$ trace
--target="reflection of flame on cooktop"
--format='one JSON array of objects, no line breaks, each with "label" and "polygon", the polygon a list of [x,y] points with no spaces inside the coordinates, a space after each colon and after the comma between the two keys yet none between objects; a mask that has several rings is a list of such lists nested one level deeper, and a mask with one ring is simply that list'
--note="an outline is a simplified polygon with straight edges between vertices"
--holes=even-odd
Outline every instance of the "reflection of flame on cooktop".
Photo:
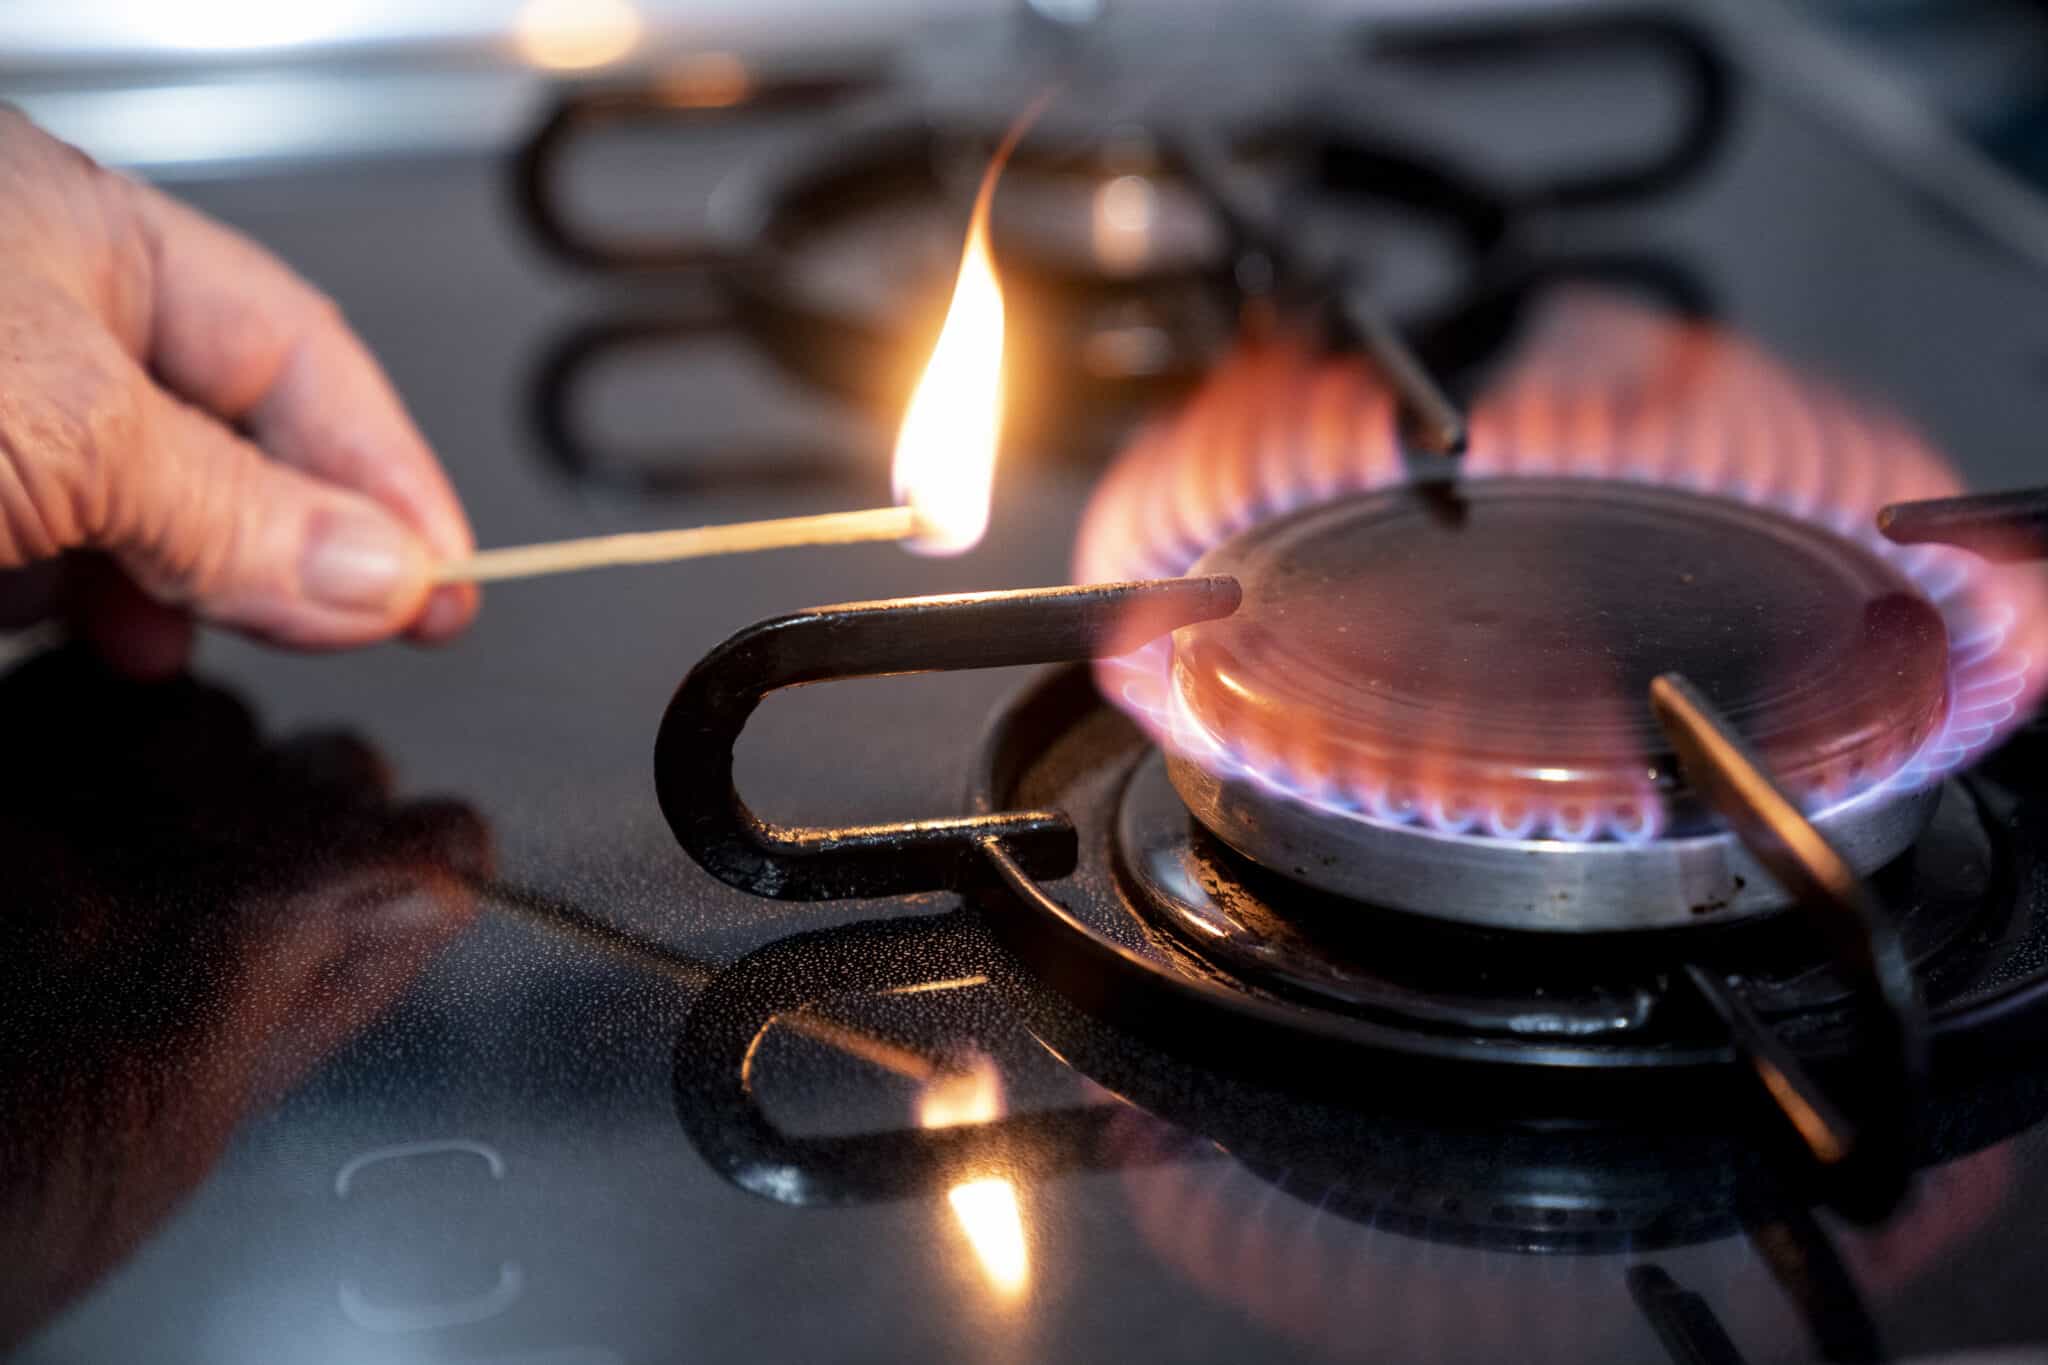
[{"label": "reflection of flame on cooktop", "polygon": [[1955,492],[1955,475],[1892,418],[1857,406],[1721,332],[1581,295],[1560,306],[1474,409],[1462,485],[1408,485],[1391,395],[1367,365],[1275,340],[1242,350],[1181,413],[1141,435],[1101,485],[1083,527],[1076,569],[1084,581],[1232,571],[1246,583],[1245,610],[1101,665],[1103,688],[1186,764],[1328,816],[1475,838],[1632,842],[1685,832],[1690,813],[1641,699],[1648,676],[1675,669],[1701,683],[1815,813],[1925,788],[2000,737],[2040,685],[2033,659],[2048,621],[2036,583],[1951,549],[1891,546],[1872,525],[1882,503]]}]

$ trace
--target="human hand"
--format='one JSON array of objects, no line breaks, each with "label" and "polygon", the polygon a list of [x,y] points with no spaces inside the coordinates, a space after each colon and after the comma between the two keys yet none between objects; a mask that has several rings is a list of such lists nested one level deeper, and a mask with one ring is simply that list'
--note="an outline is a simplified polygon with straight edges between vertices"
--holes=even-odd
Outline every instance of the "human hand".
[{"label": "human hand", "polygon": [[430,585],[433,562],[469,552],[472,538],[455,493],[378,366],[330,301],[253,243],[153,189],[108,171],[0,105],[0,625],[62,613],[115,665],[145,675],[175,671],[187,656],[194,616],[286,645],[335,649],[400,634],[428,642],[456,634],[475,612],[474,588]]}]

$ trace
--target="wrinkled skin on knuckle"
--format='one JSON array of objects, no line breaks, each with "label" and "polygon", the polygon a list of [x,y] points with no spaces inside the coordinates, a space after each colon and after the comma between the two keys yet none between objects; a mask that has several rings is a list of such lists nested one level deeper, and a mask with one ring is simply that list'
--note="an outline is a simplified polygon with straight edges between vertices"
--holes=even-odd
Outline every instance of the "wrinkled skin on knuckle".
[{"label": "wrinkled skin on knuckle", "polygon": [[144,396],[140,374],[89,316],[60,302],[22,305],[0,296],[0,564],[19,565],[73,548],[99,544],[107,532],[115,492],[126,468],[139,459],[146,444]]},{"label": "wrinkled skin on knuckle", "polygon": [[[165,562],[174,565],[184,601],[205,604],[224,600],[231,590],[249,591],[261,589],[273,595],[288,595],[291,585],[280,582],[257,584],[239,581],[253,563],[269,562],[248,548],[262,536],[266,504],[260,484],[263,474],[255,458],[230,460],[210,467],[208,478],[192,482],[197,501],[207,503],[182,512],[182,518],[165,527]],[[215,528],[215,535],[197,535],[191,533],[202,527]]]},{"label": "wrinkled skin on knuckle", "polygon": [[203,461],[191,457],[191,442],[216,439],[219,434],[200,432],[211,420],[166,398],[155,404],[152,467],[120,485],[103,543],[153,595],[166,602],[191,605],[215,602],[233,589],[246,592],[256,585],[237,582],[252,537],[261,533],[265,502],[260,459],[249,449],[228,444]]},{"label": "wrinkled skin on knuckle", "polygon": [[119,487],[149,446],[147,378],[133,360],[150,326],[151,260],[133,209],[135,185],[97,165],[87,154],[39,130],[17,110],[0,105],[0,566],[24,564],[68,549],[101,545],[109,534]]}]

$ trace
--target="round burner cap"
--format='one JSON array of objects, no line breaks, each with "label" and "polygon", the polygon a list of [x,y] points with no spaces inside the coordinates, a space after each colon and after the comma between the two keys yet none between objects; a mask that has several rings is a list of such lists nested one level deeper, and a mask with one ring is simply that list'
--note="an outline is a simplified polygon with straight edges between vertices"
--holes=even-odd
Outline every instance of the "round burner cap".
[{"label": "round burner cap", "polygon": [[[1394,489],[1325,504],[1257,524],[1202,557],[1193,572],[1236,575],[1246,595],[1237,615],[1179,632],[1174,644],[1174,705],[1243,768],[1338,815],[1497,839],[1636,842],[1700,832],[1712,823],[1690,798],[1646,701],[1651,678],[1672,670],[1688,676],[1743,735],[1782,783],[1813,808],[1839,804],[1899,768],[1940,723],[1946,702],[1947,638],[1940,614],[1885,560],[1826,529],[1741,503],[1651,485],[1574,479],[1504,479]],[[1257,860],[1256,839],[1216,831]]]}]

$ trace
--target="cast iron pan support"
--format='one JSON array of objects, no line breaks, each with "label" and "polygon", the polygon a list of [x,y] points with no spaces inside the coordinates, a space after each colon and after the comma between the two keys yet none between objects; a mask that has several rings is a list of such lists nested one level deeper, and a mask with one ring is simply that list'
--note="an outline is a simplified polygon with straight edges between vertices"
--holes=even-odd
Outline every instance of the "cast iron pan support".
[{"label": "cast iron pan support", "polygon": [[[1684,677],[1667,673],[1651,685],[1651,704],[1692,785],[1723,817],[1743,844],[1792,896],[1856,993],[1864,1038],[1846,1069],[1848,1085],[1831,1092],[1753,1010],[1738,982],[1690,965],[1686,970],[1692,984],[1728,1028],[1739,1050],[1821,1169],[1836,1179],[1835,1203],[1853,1216],[1876,1217],[1889,1212],[1904,1195],[1915,1152],[1913,1125],[1927,1090],[1928,1040],[1924,1007],[1894,918],[1770,776],[1737,733]],[[1854,1099],[1853,1110],[1839,1103],[1842,1090]]]},{"label": "cast iron pan support", "polygon": [[1626,1278],[1631,1297],[1656,1334],[1674,1365],[1747,1365],[1743,1357],[1705,1299],[1697,1293],[1684,1288],[1661,1266],[1646,1263],[1631,1267]]},{"label": "cast iron pan support", "polygon": [[2033,561],[2048,558],[2048,487],[2042,487],[1891,504],[1880,510],[1876,524],[1884,536],[1899,544],[1944,544],[1958,547],[1995,562]]},{"label": "cast iron pan support", "polygon": [[960,889],[987,876],[987,849],[1000,849],[1034,878],[1057,878],[1073,871],[1078,837],[1065,815],[1048,811],[1017,811],[843,828],[780,827],[763,821],[750,810],[733,784],[734,747],[749,717],[769,693],[788,687],[837,679],[1074,661],[1121,653],[1175,628],[1229,615],[1241,600],[1236,580],[1217,576],[890,600],[815,608],[759,623],[730,638],[690,671],[672,698],[656,740],[655,772],[659,804],[677,839],[698,863],[726,883],[762,897],[792,900],[850,899]]},{"label": "cast iron pan support", "polygon": [[1579,59],[1636,54],[1664,73],[1678,107],[1670,132],[1640,156],[1558,176],[1520,191],[1521,207],[1530,210],[1599,208],[1646,200],[1684,188],[1710,165],[1726,140],[1735,94],[1735,76],[1712,35],[1676,15],[1657,12],[1578,12],[1548,9],[1512,20],[1366,23],[1359,32],[1363,55],[1410,62],[1425,70],[1445,74],[1459,67],[1480,71],[1518,65],[1535,69]]},{"label": "cast iron pan support", "polygon": [[575,88],[560,96],[537,131],[521,149],[513,167],[512,188],[518,210],[541,243],[565,262],[600,271],[668,271],[732,265],[746,253],[728,244],[685,236],[604,236],[578,224],[567,207],[574,198],[564,190],[564,174],[578,143],[598,132],[732,122],[737,117],[831,108],[880,86],[876,72],[853,70],[841,73],[773,73],[750,70],[728,89],[683,77],[624,86]]}]

